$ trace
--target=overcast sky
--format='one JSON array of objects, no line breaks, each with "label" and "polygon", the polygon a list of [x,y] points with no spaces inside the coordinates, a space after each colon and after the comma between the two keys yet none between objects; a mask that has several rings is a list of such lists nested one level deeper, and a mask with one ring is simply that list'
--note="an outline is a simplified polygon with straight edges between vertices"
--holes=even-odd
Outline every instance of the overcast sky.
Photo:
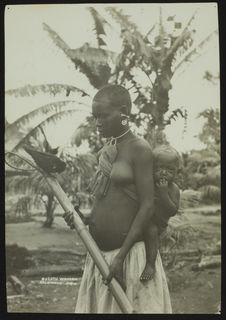
[{"label": "overcast sky", "polygon": [[[46,23],[61,36],[71,48],[78,48],[88,41],[92,46],[96,45],[92,19],[85,5],[71,4],[65,5],[21,5],[7,6],[5,13],[5,52],[6,56],[5,75],[5,83],[6,89],[16,88],[27,84],[60,83],[75,85],[93,94],[94,91],[84,76],[74,70],[72,64],[52,43],[46,32],[42,29],[42,22]],[[208,107],[219,107],[220,103],[219,90],[219,85],[214,85],[203,80],[203,73],[207,70],[216,74],[219,70],[219,52],[217,36],[206,48],[201,56],[182,73],[178,72],[173,81],[173,89],[170,95],[170,110],[183,106],[188,109],[189,115],[187,132],[183,137],[183,120],[176,122],[166,130],[167,135],[173,145],[181,152],[202,146],[194,137],[201,129],[201,122],[195,119],[198,113]],[[218,27],[216,3],[200,3],[180,4],[162,4],[163,16],[175,15],[175,20],[185,24],[197,8],[200,8],[193,27],[197,30],[195,43],[198,43]],[[158,20],[160,4],[129,4],[121,5],[115,4],[116,7],[123,8],[124,12],[131,15],[131,19],[137,24],[142,33],[146,33]],[[39,106],[43,102],[40,97],[35,100],[10,98],[6,100],[6,117],[9,122],[15,121],[20,116]],[[108,43],[110,50],[120,51],[119,28],[105,11],[106,4],[92,4],[113,24],[114,28]]]}]

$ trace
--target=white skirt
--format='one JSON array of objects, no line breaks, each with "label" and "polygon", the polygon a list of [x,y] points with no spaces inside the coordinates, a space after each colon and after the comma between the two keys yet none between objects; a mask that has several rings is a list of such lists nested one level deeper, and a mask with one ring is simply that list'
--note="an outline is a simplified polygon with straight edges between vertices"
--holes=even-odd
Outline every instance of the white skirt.
[{"label": "white skirt", "polygon": [[[153,279],[143,283],[140,280],[140,276],[144,268],[146,260],[145,247],[143,242],[137,242],[131,249],[127,255],[124,264],[124,278],[126,281],[126,294],[133,307],[137,313],[148,313],[153,314],[157,313],[162,314],[168,314],[172,312],[170,297],[165,274],[159,252],[158,251],[156,262],[156,272]],[[104,285],[101,275],[90,255],[88,253],[87,255],[84,272],[78,294],[75,313],[122,313],[116,301],[108,289],[108,286]],[[119,249],[106,252],[102,252],[108,264],[110,264],[119,251]]]}]

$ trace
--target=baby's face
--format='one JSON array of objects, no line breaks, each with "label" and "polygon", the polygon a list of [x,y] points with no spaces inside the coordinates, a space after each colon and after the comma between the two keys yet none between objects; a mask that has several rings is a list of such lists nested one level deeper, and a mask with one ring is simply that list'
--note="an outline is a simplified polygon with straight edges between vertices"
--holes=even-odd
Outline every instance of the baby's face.
[{"label": "baby's face", "polygon": [[168,161],[168,158],[167,161],[164,159],[160,159],[160,158],[155,162],[154,167],[154,178],[155,182],[159,182],[161,178],[162,179],[166,179],[169,182],[173,182],[177,173],[177,166],[175,163],[175,161]]}]

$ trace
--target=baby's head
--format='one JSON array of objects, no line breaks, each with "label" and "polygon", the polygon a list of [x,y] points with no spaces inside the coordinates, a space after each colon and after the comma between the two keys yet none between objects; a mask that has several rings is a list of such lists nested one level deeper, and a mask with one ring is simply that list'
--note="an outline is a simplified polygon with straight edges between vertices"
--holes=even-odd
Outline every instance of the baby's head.
[{"label": "baby's head", "polygon": [[180,163],[180,157],[178,153],[175,149],[168,145],[162,145],[157,147],[153,150],[154,162],[154,178],[155,182],[159,182],[161,178],[165,178],[168,182],[172,182],[174,181],[178,171]]}]

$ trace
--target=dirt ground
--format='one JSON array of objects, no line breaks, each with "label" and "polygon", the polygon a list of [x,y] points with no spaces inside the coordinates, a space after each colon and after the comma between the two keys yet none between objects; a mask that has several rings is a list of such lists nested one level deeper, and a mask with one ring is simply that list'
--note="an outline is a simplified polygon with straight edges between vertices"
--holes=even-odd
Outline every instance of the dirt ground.
[{"label": "dirt ground", "polygon": [[[35,221],[31,222],[11,224],[6,224],[6,244],[8,245],[16,243],[19,246],[27,248],[31,254],[34,267],[38,269],[41,266],[47,266],[65,264],[69,265],[83,266],[85,257],[85,249],[79,238],[75,232],[67,228],[64,221],[61,217],[56,217],[53,228],[49,229],[42,228],[42,217],[36,217]],[[221,268],[217,267],[200,270],[193,270],[193,266],[196,262],[195,257],[186,259],[178,255],[172,264],[165,260],[165,269],[168,280],[173,310],[173,313],[180,314],[192,313],[196,314],[201,313],[216,313],[220,302],[221,274]],[[35,276],[31,277],[22,276],[18,271],[18,277],[27,287],[27,293],[21,296],[16,293],[11,284],[7,281],[7,294],[8,298],[7,302],[8,312],[55,313],[73,313],[80,283],[81,277],[74,274],[64,275],[59,275],[52,277]],[[215,248],[221,237],[220,232],[220,213],[217,208],[209,206],[190,210],[186,210],[184,214],[194,229],[192,237],[183,249],[185,251],[199,248],[201,250]],[[73,250],[69,254],[67,250]],[[54,252],[47,251],[55,249]]]}]

